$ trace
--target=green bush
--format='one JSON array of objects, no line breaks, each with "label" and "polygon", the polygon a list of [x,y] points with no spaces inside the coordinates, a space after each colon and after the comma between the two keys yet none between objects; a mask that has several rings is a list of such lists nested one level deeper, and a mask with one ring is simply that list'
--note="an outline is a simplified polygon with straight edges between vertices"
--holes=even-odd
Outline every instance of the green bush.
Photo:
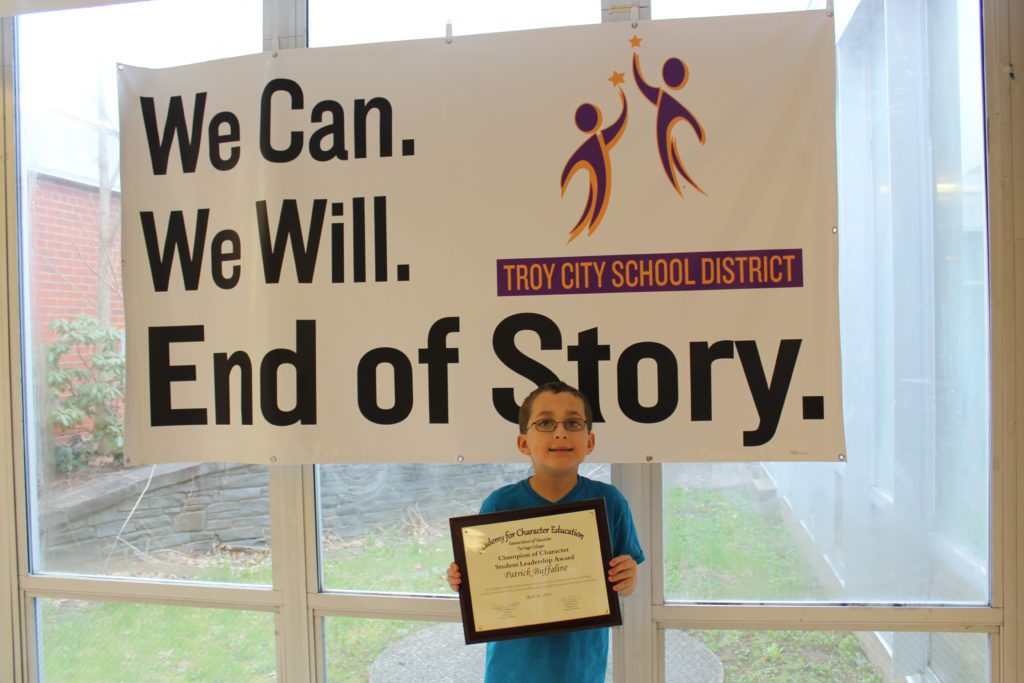
[{"label": "green bush", "polygon": [[55,465],[64,473],[84,465],[95,457],[108,457],[118,464],[123,460],[124,437],[123,406],[125,375],[125,361],[122,349],[120,330],[105,325],[92,316],[82,314],[74,318],[55,319],[48,327],[57,337],[49,346],[47,356],[47,379],[53,402],[51,421],[59,438],[53,454]]}]

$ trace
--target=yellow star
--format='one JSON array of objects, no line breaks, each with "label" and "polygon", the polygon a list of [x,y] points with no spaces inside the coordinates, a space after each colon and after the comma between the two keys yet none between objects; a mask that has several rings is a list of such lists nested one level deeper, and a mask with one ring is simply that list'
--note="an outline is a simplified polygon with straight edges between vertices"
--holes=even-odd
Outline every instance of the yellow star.
[{"label": "yellow star", "polygon": [[632,47],[637,48],[640,46],[642,39],[638,37],[634,34],[632,38],[629,41]]},{"label": "yellow star", "polygon": [[608,79],[614,87],[620,85],[624,82],[624,74],[613,70],[612,76]]}]

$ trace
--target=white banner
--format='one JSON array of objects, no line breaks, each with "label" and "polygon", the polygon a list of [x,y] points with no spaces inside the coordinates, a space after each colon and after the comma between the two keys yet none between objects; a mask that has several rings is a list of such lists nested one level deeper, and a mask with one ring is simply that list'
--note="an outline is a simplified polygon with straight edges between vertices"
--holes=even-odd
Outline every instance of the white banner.
[{"label": "white banner", "polygon": [[372,461],[481,462],[522,459],[514,448],[517,406],[536,384],[557,377],[583,389],[594,403],[598,462],[643,462],[690,460],[837,460],[844,451],[838,330],[833,25],[824,11],[742,17],[615,24],[422,41],[281,52],[161,70],[122,67],[120,76],[124,283],[127,323],[126,455],[131,463],[206,460],[291,463]]}]

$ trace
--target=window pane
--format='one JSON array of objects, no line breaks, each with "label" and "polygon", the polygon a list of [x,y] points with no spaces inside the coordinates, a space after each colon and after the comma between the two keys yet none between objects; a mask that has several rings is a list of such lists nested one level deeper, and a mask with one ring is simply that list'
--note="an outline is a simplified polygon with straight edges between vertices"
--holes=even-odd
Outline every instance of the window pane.
[{"label": "window pane", "polygon": [[665,635],[665,682],[728,681],[738,683],[807,683],[845,681],[864,683],[883,683],[909,681],[931,681],[937,683],[982,683],[990,680],[989,644],[987,634],[890,632],[738,631],[690,631],[666,630]]},{"label": "window pane", "polygon": [[309,45],[313,47],[418,39],[445,36],[446,22],[451,21],[454,36],[504,31],[596,23],[601,22],[601,4],[595,0],[564,0],[554,3],[537,0],[522,0],[511,12],[509,6],[500,3],[469,0],[452,0],[442,3],[419,2],[414,0],[390,0],[371,3],[341,3],[330,0],[309,0]]},{"label": "window pane", "polygon": [[[453,557],[448,517],[477,514],[485,497],[494,490],[529,476],[530,466],[524,463],[500,465],[430,465],[381,463],[377,464],[328,465],[317,467],[318,478],[323,584],[326,590],[381,591],[452,594],[443,576]],[[599,463],[583,463],[579,474],[610,483],[610,466]]]},{"label": "window pane", "polygon": [[164,0],[100,8],[35,14],[19,18],[17,56],[22,269],[23,343],[27,456],[31,483],[32,571],[130,575],[264,583],[269,580],[267,468],[217,464],[123,467],[124,316],[120,277],[120,197],[116,63],[158,67],[260,51],[262,43],[262,3],[258,0],[235,0],[213,3],[190,0]]},{"label": "window pane", "polygon": [[799,531],[785,519],[783,503],[762,466],[757,464],[684,464],[663,467],[665,575],[665,597],[669,600],[823,600],[829,597],[829,590],[817,571],[812,552],[803,548]]},{"label": "window pane", "polygon": [[41,681],[276,681],[274,613],[133,604],[122,602],[89,602],[73,600],[38,599],[36,603],[39,627]]},{"label": "window pane", "polygon": [[[990,410],[986,224],[979,8],[975,2],[914,4],[859,3],[838,39],[840,297],[847,463],[696,466],[665,467],[666,592],[670,599],[987,603],[989,598]],[[729,549],[750,547],[754,551],[734,554]]]},{"label": "window pane", "polygon": [[667,464],[663,469],[665,576],[666,600],[721,601],[777,601],[984,604],[988,594],[985,560],[943,543],[940,536],[901,518],[889,499],[861,485],[871,465],[852,456],[853,463],[748,464]]}]

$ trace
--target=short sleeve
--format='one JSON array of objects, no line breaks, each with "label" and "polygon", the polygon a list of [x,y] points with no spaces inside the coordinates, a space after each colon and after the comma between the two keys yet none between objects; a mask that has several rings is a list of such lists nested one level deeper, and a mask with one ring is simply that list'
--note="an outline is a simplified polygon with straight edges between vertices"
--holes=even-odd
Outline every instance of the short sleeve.
[{"label": "short sleeve", "polygon": [[486,514],[498,511],[495,501],[495,497],[496,491],[487,496],[482,503],[479,513],[482,514]]},{"label": "short sleeve", "polygon": [[615,502],[614,520],[612,520],[613,556],[629,555],[640,565],[645,559],[645,555],[640,544],[628,502],[618,489],[613,489]]}]

